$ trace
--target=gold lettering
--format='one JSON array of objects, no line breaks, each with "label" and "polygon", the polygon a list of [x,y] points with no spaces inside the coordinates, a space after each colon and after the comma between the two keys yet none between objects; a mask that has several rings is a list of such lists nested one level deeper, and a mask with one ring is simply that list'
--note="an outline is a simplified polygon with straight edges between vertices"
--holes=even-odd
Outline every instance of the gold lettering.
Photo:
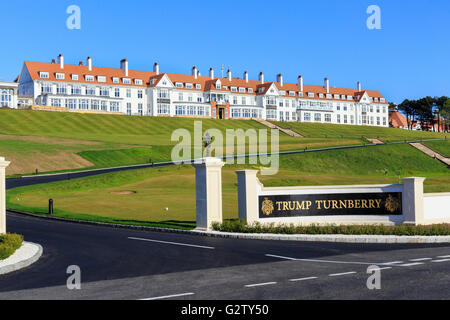
[{"label": "gold lettering", "polygon": [[376,205],[377,203],[377,208],[380,208],[381,201],[383,200],[379,199],[375,199]]},{"label": "gold lettering", "polygon": [[344,200],[339,200],[340,208],[342,209],[343,208],[347,208],[347,203],[346,202],[347,200],[342,201]]},{"label": "gold lettering", "polygon": [[299,210],[303,210],[305,209],[304,205],[304,201],[301,202],[297,201],[297,205],[296,209],[298,210],[301,209]]},{"label": "gold lettering", "polygon": [[321,202],[325,200],[317,200],[315,201],[316,203],[317,209],[319,209],[320,211],[321,207]]},{"label": "gold lettering", "polygon": [[332,203],[332,209],[333,209],[337,208],[338,210],[337,204],[337,200],[333,200],[331,201]]},{"label": "gold lettering", "polygon": [[283,201],[283,211],[287,211],[288,209],[288,202],[287,201]]},{"label": "gold lettering", "polygon": [[311,201],[306,201],[306,210],[310,210],[309,209],[312,203]]},{"label": "gold lettering", "polygon": [[295,209],[295,202],[294,201],[290,201],[289,204],[289,208],[291,211]]},{"label": "gold lettering", "polygon": [[370,199],[369,202],[369,208],[375,208],[375,201],[372,199]]},{"label": "gold lettering", "polygon": [[281,209],[281,207],[282,201],[278,201],[277,200],[276,205],[278,205],[278,211],[282,210]]},{"label": "gold lettering", "polygon": [[356,209],[361,208],[360,204],[360,200],[358,199],[356,199],[355,202],[355,207]]},{"label": "gold lettering", "polygon": [[368,200],[365,199],[361,200],[362,206],[362,208],[368,208],[367,205],[367,201]]},{"label": "gold lettering", "polygon": [[[330,200],[329,200],[323,200],[324,202],[324,209],[328,210],[329,208],[330,210],[331,202]],[[328,206],[325,204],[328,203]]]},{"label": "gold lettering", "polygon": [[354,200],[348,200],[348,208],[351,208],[349,209],[354,208]]}]

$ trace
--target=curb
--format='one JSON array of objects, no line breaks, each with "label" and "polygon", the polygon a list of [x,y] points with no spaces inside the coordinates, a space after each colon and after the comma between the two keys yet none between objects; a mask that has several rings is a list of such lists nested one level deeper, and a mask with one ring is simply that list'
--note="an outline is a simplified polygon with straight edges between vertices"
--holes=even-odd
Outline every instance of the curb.
[{"label": "curb", "polygon": [[42,246],[38,244],[24,241],[19,249],[17,249],[15,253],[3,261],[7,261],[9,259],[14,258],[12,259],[17,258],[18,251],[23,248],[27,245],[30,246],[37,247],[37,252],[36,252],[32,255],[25,258],[15,263],[9,264],[4,266],[0,266],[0,275],[10,273],[27,267],[34,263],[42,256],[43,250]]},{"label": "curb", "polygon": [[228,238],[254,240],[269,240],[292,241],[315,242],[329,242],[352,243],[371,243],[386,244],[425,243],[429,244],[434,243],[450,243],[450,236],[409,236],[387,235],[354,235],[332,234],[324,234],[320,235],[314,234],[299,234],[295,235],[289,234],[246,233],[239,233],[215,231],[189,230],[165,228],[145,226],[129,225],[125,225],[110,223],[69,219],[49,216],[44,216],[20,211],[7,209],[8,212],[35,217],[42,219],[53,220],[65,222],[108,227],[126,229],[173,233],[180,233],[201,236],[205,236],[219,238]]}]

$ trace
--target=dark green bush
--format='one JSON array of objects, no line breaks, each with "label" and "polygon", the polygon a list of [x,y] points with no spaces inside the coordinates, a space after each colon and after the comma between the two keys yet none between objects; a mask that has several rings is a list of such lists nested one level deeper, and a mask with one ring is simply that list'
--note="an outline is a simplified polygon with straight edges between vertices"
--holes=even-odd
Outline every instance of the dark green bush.
[{"label": "dark green bush", "polygon": [[243,220],[226,220],[222,223],[213,223],[213,229],[217,231],[229,232],[252,233],[266,233],[289,234],[335,234],[358,235],[425,235],[429,236],[436,235],[450,235],[450,224],[418,225],[419,226],[409,225],[398,225],[394,226],[376,225],[326,225],[296,226],[292,224],[271,224],[263,225],[257,222],[249,225]]},{"label": "dark green bush", "polygon": [[22,235],[14,234],[3,234],[1,235],[0,236],[0,260],[6,259],[7,258],[11,255],[22,245],[23,241],[23,237]]}]

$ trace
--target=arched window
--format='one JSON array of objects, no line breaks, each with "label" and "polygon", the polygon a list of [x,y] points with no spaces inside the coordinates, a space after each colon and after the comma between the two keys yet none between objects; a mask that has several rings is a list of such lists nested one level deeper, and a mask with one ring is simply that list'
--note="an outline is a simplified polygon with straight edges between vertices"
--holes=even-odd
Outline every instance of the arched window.
[{"label": "arched window", "polygon": [[11,108],[13,90],[11,89],[1,89],[0,94],[0,107],[6,106]]}]

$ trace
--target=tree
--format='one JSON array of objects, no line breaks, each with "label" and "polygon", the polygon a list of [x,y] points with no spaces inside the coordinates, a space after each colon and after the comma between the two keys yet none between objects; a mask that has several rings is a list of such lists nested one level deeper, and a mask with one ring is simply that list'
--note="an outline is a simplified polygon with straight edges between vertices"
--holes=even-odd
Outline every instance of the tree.
[{"label": "tree", "polygon": [[438,132],[442,131],[441,130],[441,115],[443,111],[444,107],[444,105],[449,99],[449,98],[445,96],[440,96],[442,97],[436,97],[434,98],[435,102],[437,119],[438,119]]},{"label": "tree", "polygon": [[450,129],[450,99],[447,99],[443,104],[442,109],[440,115],[442,118],[444,122],[445,127],[445,131],[448,132]]},{"label": "tree", "polygon": [[406,116],[408,129],[411,130],[412,128],[412,121],[415,114],[414,103],[414,101],[411,101],[407,99],[404,100],[404,101],[397,106],[398,110],[403,112]]}]

